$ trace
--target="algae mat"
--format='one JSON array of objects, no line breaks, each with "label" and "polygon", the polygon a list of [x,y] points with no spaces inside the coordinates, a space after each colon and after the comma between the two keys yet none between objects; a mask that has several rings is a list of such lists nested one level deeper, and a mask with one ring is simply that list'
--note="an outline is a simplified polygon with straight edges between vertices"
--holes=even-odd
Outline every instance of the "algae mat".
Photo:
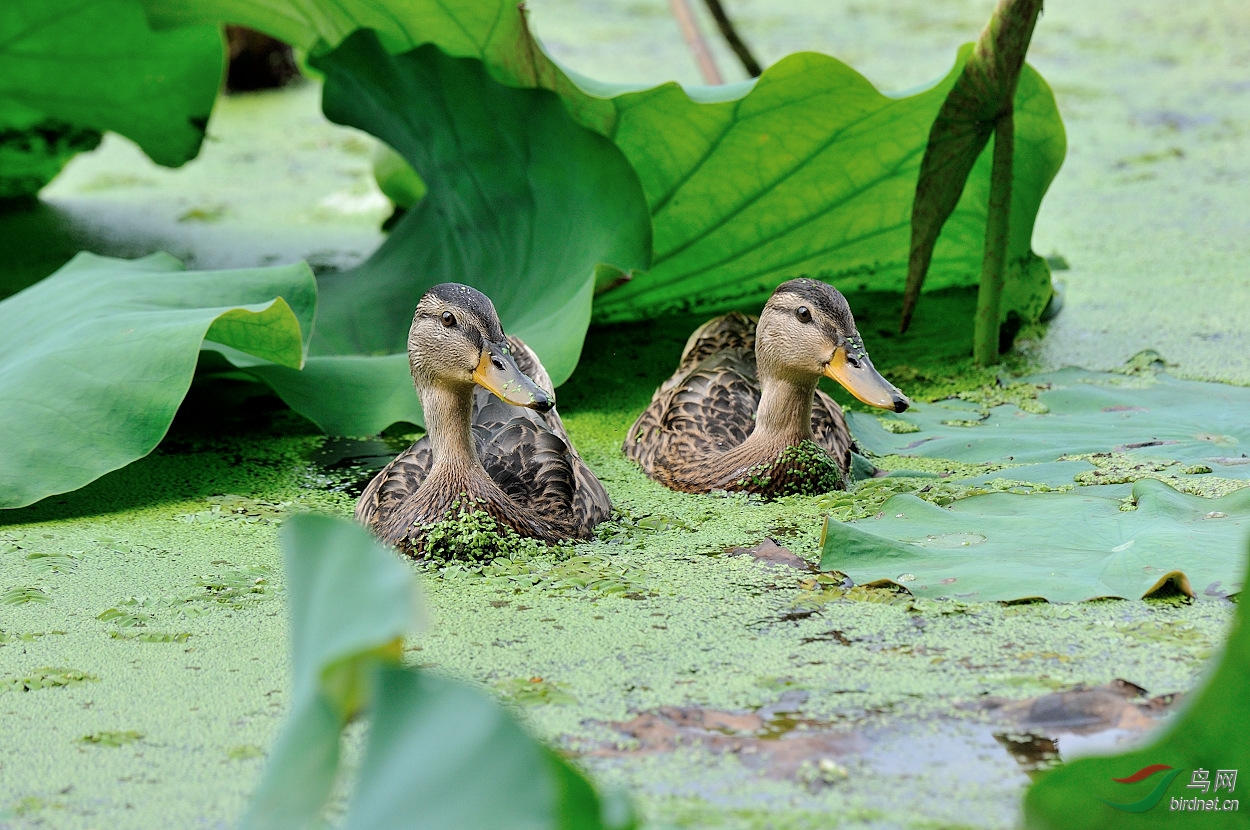
[{"label": "algae mat", "polygon": [[[680,496],[650,485],[618,457],[619,439],[679,354],[691,322],[670,338],[657,327],[591,333],[583,370],[559,391],[571,434],[627,515],[612,541],[596,542],[567,562],[511,564],[493,574],[425,575],[434,625],[408,645],[407,658],[506,695],[538,735],[578,754],[601,782],[630,789],[654,822],[693,827],[1012,826],[1028,776],[984,723],[948,718],[954,705],[990,695],[1020,699],[1082,682],[1096,686],[1122,676],[1160,694],[1192,689],[1222,640],[1234,606],[1226,602],[1102,602],[1068,606],[912,601],[885,591],[847,591],[806,574],[722,553],[770,537],[812,562],[824,506],[812,499],[771,506]],[[282,586],[273,521],[305,506],[347,512],[351,501],[306,460],[322,439],[252,434],[235,421],[216,420],[214,434],[240,433],[239,440],[188,440],[180,430],[153,456],[59,503],[5,517],[4,531],[31,544],[0,556],[0,591],[37,588],[50,600],[0,606],[0,677],[34,691],[0,693],[0,825],[18,827],[227,826],[238,816],[289,699]],[[1155,1],[1049,8],[1030,58],[1054,84],[1074,149],[1041,210],[1037,249],[1066,258],[1067,307],[1044,336],[1029,332],[1025,343],[1049,368],[1072,362],[1107,369],[1145,346],[1163,349],[1178,375],[1250,383],[1243,310],[1249,296],[1245,270],[1246,98],[1237,87],[1246,53],[1245,9],[1231,2],[1176,7]],[[150,166],[124,141],[109,135],[100,152],[76,159],[29,221],[8,224],[17,236],[38,236],[38,250],[14,252],[18,286],[50,273],[80,247],[123,257],[169,249],[192,267],[250,267],[308,257],[316,270],[357,265],[377,244],[386,207],[369,178],[366,141],[321,119],[312,86],[294,92],[229,99],[217,110],[203,156],[175,173]],[[985,19],[986,3],[785,4],[742,1],[735,9],[744,33],[768,60],[805,47],[835,53],[891,89],[936,78]],[[757,714],[774,734],[818,721],[843,726],[861,743],[852,751],[804,782],[763,777],[748,758],[688,745],[666,753],[628,754],[630,739],[611,725],[670,704]],[[695,80],[695,71],[662,2],[648,0],[617,13],[550,0],[535,0],[535,25],[555,54],[607,80]],[[886,311],[853,307],[879,366],[918,365],[912,357],[885,358],[896,320]],[[1097,740],[1064,733],[1064,755]],[[619,741],[623,755],[591,755]],[[1069,477],[1095,471],[1074,460]],[[991,465],[963,484],[1002,471]]]},{"label": "algae mat", "polygon": [[[997,828],[1014,822],[1028,775],[995,736],[1013,728],[960,709],[988,696],[1018,699],[1122,677],[1161,695],[1192,688],[1232,617],[1230,602],[1109,602],[1064,606],[922,601],[885,590],[848,589],[804,569],[762,562],[740,550],[772,538],[808,563],[819,555],[819,523],[829,508],[820,496],[772,502],[675,494],[649,481],[618,452],[632,415],[680,352],[688,327],[680,323],[592,331],[580,371],[562,392],[570,434],[606,484],[621,514],[598,539],[562,556],[500,561],[476,569],[418,569],[429,601],[431,625],[405,645],[406,661],[473,683],[503,698],[535,733],[570,755],[604,787],[628,790],[654,824],[744,827],[906,826],[919,821]],[[11,604],[0,606],[0,713],[4,718],[0,824],[14,827],[225,826],[239,817],[291,699],[285,651],[285,597],[275,530],[283,518],[306,508],[346,516],[363,479],[411,436],[361,442],[326,441],[264,396],[223,408],[228,382],[201,379],[157,453],[82,490],[3,515],[0,590]],[[791,765],[723,750],[710,740],[658,749],[639,747],[625,725],[670,707],[759,720],[759,730],[729,736],[750,746],[809,749]],[[641,377],[603,384],[625,354],[635,358]],[[344,744],[349,775],[361,758],[358,731]],[[852,497],[860,511],[878,512],[874,486]],[[880,479],[919,490],[938,478]],[[964,464],[956,482],[984,475],[985,466]],[[1111,729],[1107,743],[1133,734]],[[1067,734],[1065,747],[1089,739]]]}]

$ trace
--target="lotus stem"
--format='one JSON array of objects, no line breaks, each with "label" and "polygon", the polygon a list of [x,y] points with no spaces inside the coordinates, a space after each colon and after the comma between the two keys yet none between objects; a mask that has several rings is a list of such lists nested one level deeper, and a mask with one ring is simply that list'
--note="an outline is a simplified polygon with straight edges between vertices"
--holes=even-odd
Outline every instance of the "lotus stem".
[{"label": "lotus stem", "polygon": [[991,181],[981,279],[979,288],[975,320],[974,343],[974,362],[981,367],[999,363],[999,324],[1009,230],[1013,161],[1014,127],[1012,110],[1008,110],[996,118]]},{"label": "lotus stem", "polygon": [[748,74],[752,77],[759,77],[762,72],[762,68],[736,30],[734,25],[719,0],[705,0],[705,4],[710,12],[727,43],[734,52]]},{"label": "lotus stem", "polygon": [[670,7],[683,37],[694,56],[705,83],[709,85],[723,85],[723,78],[704,39],[692,10],[687,0],[669,0]]}]

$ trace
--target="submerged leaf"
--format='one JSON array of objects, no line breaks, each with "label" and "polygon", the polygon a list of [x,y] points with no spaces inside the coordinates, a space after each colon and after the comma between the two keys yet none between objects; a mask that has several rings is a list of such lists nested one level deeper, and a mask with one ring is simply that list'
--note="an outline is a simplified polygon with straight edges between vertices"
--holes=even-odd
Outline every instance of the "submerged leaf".
[{"label": "submerged leaf", "polygon": [[116,748],[139,741],[145,736],[141,733],[132,730],[118,731],[111,731],[107,730],[87,734],[78,739],[80,743]]},{"label": "submerged leaf", "polygon": [[72,668],[42,667],[23,676],[4,678],[0,678],[0,691],[27,692],[78,685],[82,683],[99,681],[99,677],[88,672]]},{"label": "submerged leaf", "polygon": [[31,602],[44,603],[50,602],[51,598],[39,587],[31,586],[11,588],[0,595],[0,605],[23,605]]},{"label": "submerged leaf", "polygon": [[[846,523],[827,521],[820,569],[844,572],[858,583],[904,582],[907,590],[919,597],[951,596],[979,601],[1004,601],[1038,597],[1057,602],[1113,597],[1137,599],[1158,592],[1202,593],[1207,586],[1220,582],[1230,594],[1240,590],[1241,544],[1250,529],[1250,488],[1215,500],[1183,494],[1156,480],[1144,479],[1132,486],[1137,509],[1124,513],[1117,498],[1078,492],[1021,495],[995,494],[969,497],[943,508],[907,494],[889,498],[875,518]],[[1224,515],[1210,519],[1213,511]]]},{"label": "submerged leaf", "polygon": [[83,253],[45,280],[0,303],[0,434],[6,437],[0,460],[0,508],[23,507],[49,495],[72,490],[148,454],[163,437],[189,387],[205,339],[297,369],[309,337],[316,299],[312,274],[305,265],[231,271],[185,272],[174,258],[159,253],[137,260],[110,259]]}]

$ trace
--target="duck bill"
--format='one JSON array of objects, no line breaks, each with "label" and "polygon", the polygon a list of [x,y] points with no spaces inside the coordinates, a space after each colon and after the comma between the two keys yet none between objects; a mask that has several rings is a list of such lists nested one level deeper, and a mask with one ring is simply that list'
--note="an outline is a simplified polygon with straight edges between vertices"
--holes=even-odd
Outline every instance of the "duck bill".
[{"label": "duck bill", "polygon": [[535,383],[519,369],[506,343],[487,343],[483,349],[479,364],[472,374],[474,382],[486,389],[508,404],[530,408],[542,412],[547,412],[554,407],[554,398]]},{"label": "duck bill", "polygon": [[[849,343],[837,348],[825,369],[824,374],[844,387],[859,400],[868,405],[898,412],[906,410],[912,403],[909,399],[875,369],[867,355],[857,343]],[[849,344],[856,352],[852,361],[847,349]]]}]

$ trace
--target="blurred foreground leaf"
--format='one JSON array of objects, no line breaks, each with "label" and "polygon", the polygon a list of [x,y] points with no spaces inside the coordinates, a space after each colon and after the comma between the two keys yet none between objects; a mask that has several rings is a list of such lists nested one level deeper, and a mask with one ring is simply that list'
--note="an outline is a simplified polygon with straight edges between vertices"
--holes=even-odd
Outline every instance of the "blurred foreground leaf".
[{"label": "blurred foreground leaf", "polygon": [[373,669],[380,662],[398,662],[403,635],[412,627],[418,608],[411,575],[392,553],[380,547],[367,531],[353,523],[305,514],[288,520],[280,531],[290,607],[293,687],[291,711],[270,755],[269,764],[241,826],[245,828],[304,828],[318,823],[338,771],[341,731],[373,695],[368,687]]},{"label": "blurred foreground leaf", "polygon": [[163,253],[136,260],[111,259],[83,253],[46,279],[0,303],[0,508],[22,507],[52,494],[76,489],[151,452],[165,434],[190,385],[202,345],[207,340],[295,370],[302,364],[314,314],[317,290],[307,265],[211,272],[183,272],[180,262]]},{"label": "blurred foreground leaf", "polygon": [[0,158],[6,162],[0,169],[0,198],[33,194],[46,183],[77,150],[93,148],[90,133],[112,130],[132,139],[157,163],[177,167],[197,154],[218,89],[224,59],[220,30],[215,25],[197,25],[156,32],[151,29],[137,0],[8,0],[0,5]]},{"label": "blurred foreground leaf", "polygon": [[264,778],[241,825],[246,830],[318,827],[338,771],[340,731],[358,713],[371,712],[367,743],[342,827],[399,830],[488,830],[510,828],[593,829],[634,827],[628,811],[612,821],[588,781],[565,761],[527,735],[507,712],[479,690],[400,665],[401,638],[421,609],[411,572],[362,528],[345,520],[306,515],[289,519],[281,532],[291,609],[294,687],[292,710],[274,748]]},{"label": "blurred foreground leaf", "polygon": [[[1031,830],[1097,830],[1115,828],[1169,828],[1183,825],[1210,828],[1244,828],[1247,823],[1244,811],[1227,809],[1227,800],[1244,800],[1246,770],[1250,768],[1250,741],[1246,733],[1250,719],[1250,626],[1247,622],[1247,604],[1241,601],[1221,659],[1201,690],[1193,694],[1183,712],[1173,719],[1162,736],[1140,748],[1115,756],[1080,758],[1048,773],[1027,792],[1024,803],[1025,826]],[[1202,805],[1186,804],[1182,813],[1173,801],[1201,800]],[[1195,780],[1206,778],[1209,787],[1190,787]],[[1132,812],[1111,805],[1136,808]],[[1138,779],[1121,783],[1115,779]]]}]

